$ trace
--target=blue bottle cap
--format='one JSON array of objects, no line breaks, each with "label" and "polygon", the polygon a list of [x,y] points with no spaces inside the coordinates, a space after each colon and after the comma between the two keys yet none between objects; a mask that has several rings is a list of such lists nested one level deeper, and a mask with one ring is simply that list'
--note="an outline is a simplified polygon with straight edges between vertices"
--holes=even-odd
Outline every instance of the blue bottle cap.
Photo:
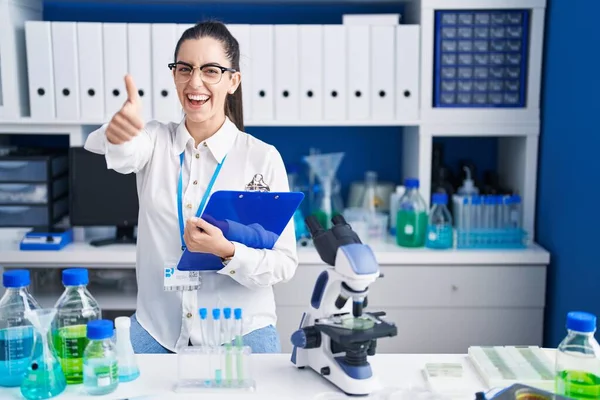
[{"label": "blue bottle cap", "polygon": [[62,281],[63,285],[68,286],[74,286],[87,285],[89,281],[88,270],[84,268],[74,268],[70,269],[63,270],[62,277]]},{"label": "blue bottle cap", "polygon": [[472,197],[472,204],[477,205],[481,205],[482,201],[482,197],[477,195]]},{"label": "blue bottle cap", "polygon": [[200,308],[199,310],[199,314],[201,319],[206,319],[208,314],[208,312],[207,308]]},{"label": "blue bottle cap", "polygon": [[489,205],[493,205],[494,203],[495,198],[492,196],[485,196],[483,200],[484,204]]},{"label": "blue bottle cap", "polygon": [[409,189],[419,188],[419,180],[416,178],[406,178],[404,182],[405,182],[405,186],[408,190]]},{"label": "blue bottle cap", "polygon": [[240,308],[235,308],[234,311],[234,317],[236,320],[240,320],[242,317],[242,309]]},{"label": "blue bottle cap", "polygon": [[446,205],[448,200],[447,194],[443,193],[434,193],[432,196],[432,203],[435,204],[441,204]]},{"label": "blue bottle cap", "polygon": [[514,204],[520,204],[521,202],[521,197],[518,195],[515,195],[511,196],[511,202]]},{"label": "blue bottle cap", "polygon": [[28,270],[11,270],[3,272],[3,286],[6,288],[18,288],[28,286],[30,283],[30,274]]},{"label": "blue bottle cap", "polygon": [[94,320],[87,323],[87,335],[88,339],[93,340],[99,340],[108,339],[113,336],[113,322],[109,320]]},{"label": "blue bottle cap", "polygon": [[213,319],[217,320],[220,319],[221,310],[218,308],[214,308],[212,311],[212,313]]},{"label": "blue bottle cap", "polygon": [[229,319],[231,318],[231,314],[232,312],[231,308],[227,307],[223,309],[223,314],[225,319]]},{"label": "blue bottle cap", "polygon": [[566,326],[568,330],[571,330],[579,332],[588,333],[594,332],[596,329],[596,316],[590,313],[584,312],[575,311],[573,312],[569,312],[567,316],[567,322]]}]

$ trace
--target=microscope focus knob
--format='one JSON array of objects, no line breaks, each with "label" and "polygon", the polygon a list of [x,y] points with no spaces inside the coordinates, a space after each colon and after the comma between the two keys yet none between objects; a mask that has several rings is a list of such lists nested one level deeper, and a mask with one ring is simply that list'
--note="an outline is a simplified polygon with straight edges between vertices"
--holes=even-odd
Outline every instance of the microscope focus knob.
[{"label": "microscope focus knob", "polygon": [[318,348],[321,344],[321,334],[316,328],[312,327],[305,327],[307,328],[302,328],[294,332],[291,337],[291,341],[293,345],[300,348],[309,349]]}]

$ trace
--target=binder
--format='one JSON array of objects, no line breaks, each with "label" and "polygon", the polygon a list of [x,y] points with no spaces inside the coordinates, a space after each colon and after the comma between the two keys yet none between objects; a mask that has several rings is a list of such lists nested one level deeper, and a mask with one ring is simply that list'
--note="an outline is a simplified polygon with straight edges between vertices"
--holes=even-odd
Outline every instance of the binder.
[{"label": "binder", "polygon": [[347,81],[347,41],[346,28],[342,25],[324,25],[323,30],[323,58],[324,60],[322,68],[323,74],[323,85],[324,91],[323,95],[324,113],[324,120],[344,121],[347,117]]},{"label": "binder", "polygon": [[419,108],[420,56],[420,25],[400,25],[396,27],[396,55],[395,59],[396,69],[396,120],[403,121],[413,121],[418,120],[420,116]]},{"label": "binder", "polygon": [[237,39],[240,49],[240,61],[241,83],[242,91],[243,113],[246,118],[251,118],[252,114],[252,102],[251,102],[253,90],[252,82],[251,61],[250,24],[232,24],[227,26],[230,32]]},{"label": "binder", "polygon": [[251,121],[269,121],[274,119],[274,37],[274,29],[272,25],[251,25],[250,30],[251,56],[251,65],[252,97],[251,95],[252,108]]},{"label": "binder", "polygon": [[79,95],[79,72],[77,60],[77,37],[76,24],[73,22],[51,22],[53,62],[53,69],[55,92],[56,118],[60,120],[76,120],[80,118]]},{"label": "binder", "polygon": [[127,29],[128,39],[128,69],[133,78],[138,89],[138,93],[142,102],[142,111],[143,117],[146,122],[152,120],[152,71],[151,67],[152,63],[151,38],[150,24],[141,24],[128,24]]},{"label": "binder", "polygon": [[27,64],[31,117],[35,120],[51,120],[55,119],[55,107],[54,82],[51,23],[44,21],[25,21],[25,31]]},{"label": "binder", "polygon": [[275,53],[275,68],[274,72],[275,78],[275,119],[279,121],[297,121],[299,117],[299,28],[297,25],[275,25]]},{"label": "binder", "polygon": [[181,106],[178,99],[172,71],[169,70],[168,64],[174,61],[174,52],[178,40],[176,24],[152,24],[151,28],[152,36],[152,92],[153,118],[165,123],[172,122],[180,122],[181,110]]},{"label": "binder", "polygon": [[[304,197],[303,192],[259,192],[237,191],[216,191],[211,197],[202,215],[203,219],[220,229],[227,240],[244,244],[249,247],[259,249],[272,249],[279,237],[287,226]],[[223,268],[221,259],[214,255],[206,253],[191,252],[186,249],[183,253],[177,267],[180,270],[218,270]]]},{"label": "binder", "polygon": [[347,72],[348,98],[348,119],[353,120],[362,120],[369,119],[371,114],[370,94],[370,61],[371,57],[370,42],[370,26],[366,25],[346,25],[348,50],[346,60],[348,68]]},{"label": "binder", "polygon": [[114,114],[120,110],[127,98],[124,78],[128,71],[127,28],[127,24],[123,23],[104,23],[103,26],[104,82],[105,94],[105,118],[110,119]]},{"label": "binder", "polygon": [[372,108],[371,119],[378,121],[392,121],[395,116],[395,55],[395,42],[396,30],[394,26],[371,26],[371,49],[372,53],[371,62],[371,101]]},{"label": "binder", "polygon": [[388,14],[344,14],[342,17],[342,25],[368,25],[375,26],[373,25],[384,26],[382,25],[393,26],[400,24],[401,15],[399,14]]},{"label": "binder", "polygon": [[323,28],[321,25],[300,25],[300,32],[300,119],[306,121],[318,121],[323,119]]},{"label": "binder", "polygon": [[103,40],[102,23],[79,22],[77,26],[78,62],[80,72],[79,77],[80,99],[80,115],[83,120],[103,121],[105,117],[104,80],[103,55]]}]

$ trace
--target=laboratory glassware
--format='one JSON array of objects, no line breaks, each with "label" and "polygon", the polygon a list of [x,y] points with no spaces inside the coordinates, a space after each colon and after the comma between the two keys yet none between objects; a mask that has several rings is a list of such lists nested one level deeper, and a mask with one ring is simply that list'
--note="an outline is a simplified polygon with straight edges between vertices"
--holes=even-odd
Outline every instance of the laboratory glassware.
[{"label": "laboratory glassware", "polygon": [[122,382],[127,382],[132,381],[138,378],[140,374],[139,368],[131,342],[130,333],[131,322],[129,317],[118,317],[115,319],[116,337],[116,350],[118,363],[119,381]]},{"label": "laboratory glassware", "polygon": [[26,316],[36,330],[35,339],[35,343],[32,355],[32,359],[23,382],[20,389],[22,395],[28,400],[37,400],[48,399],[57,396],[65,390],[67,384],[65,376],[56,356],[52,341],[52,336],[49,331],[53,320],[57,312],[55,308],[49,309],[39,309],[26,312]]},{"label": "laboratory glassware", "polygon": [[448,249],[453,247],[453,231],[452,218],[446,205],[448,201],[448,196],[444,193],[435,193],[432,197],[433,206],[430,212],[426,240],[426,247],[436,249]]},{"label": "laboratory glassware", "polygon": [[426,204],[419,192],[419,180],[414,178],[406,178],[404,184],[406,191],[400,200],[399,209],[397,214],[396,233],[397,245],[404,247],[423,247],[425,244],[425,239],[428,220]]},{"label": "laboratory glassware", "polygon": [[343,152],[338,153],[320,154],[305,156],[304,159],[308,164],[321,183],[321,189],[318,198],[315,198],[316,205],[313,214],[316,214],[317,218],[324,228],[331,226],[331,218],[335,215],[342,212],[344,210],[338,209],[334,206],[333,196],[335,176],[337,171],[344,156]]},{"label": "laboratory glassware", "polygon": [[113,341],[111,339],[113,336],[113,325],[112,321],[106,320],[92,320],[87,325],[87,336],[89,342],[84,351],[83,358],[83,383],[86,391],[91,395],[104,395],[112,392],[117,389],[119,382],[119,377],[117,355]]},{"label": "laboratory glassware", "polygon": [[25,316],[25,312],[41,308],[29,291],[30,277],[29,270],[10,270],[3,273],[3,285],[6,290],[0,301],[0,386],[9,387],[19,387],[30,364],[32,351],[34,343],[34,330],[29,320]]},{"label": "laboratory glassware", "polygon": [[86,332],[88,322],[94,320],[101,319],[101,311],[97,302],[86,288],[89,280],[87,269],[77,268],[63,270],[62,279],[65,290],[56,303],[57,315],[53,324],[54,344],[68,384],[78,384],[83,382],[83,353],[88,343]]}]

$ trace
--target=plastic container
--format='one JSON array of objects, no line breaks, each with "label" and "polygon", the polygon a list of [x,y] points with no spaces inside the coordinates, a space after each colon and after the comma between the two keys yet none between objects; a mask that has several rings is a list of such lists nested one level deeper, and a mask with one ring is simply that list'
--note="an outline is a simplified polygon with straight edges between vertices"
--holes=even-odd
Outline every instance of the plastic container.
[{"label": "plastic container", "polygon": [[427,230],[426,247],[434,249],[448,249],[453,247],[453,231],[452,218],[447,207],[448,198],[446,194],[436,193],[432,197],[432,201],[433,205],[429,216],[429,220]]},{"label": "plastic container", "polygon": [[29,292],[30,278],[29,270],[11,270],[3,273],[3,286],[7,289],[0,300],[0,386],[9,387],[16,387],[20,386],[31,362],[32,353],[34,342],[34,329],[30,322],[25,316],[25,312],[40,309],[39,305]]},{"label": "plastic container", "polygon": [[600,347],[594,336],[596,329],[596,316],[585,312],[570,312],[567,316],[566,326],[568,333],[567,337],[561,342],[557,349],[556,364],[555,388],[556,394],[565,396],[575,399],[600,399]]},{"label": "plastic container", "polygon": [[465,178],[462,186],[458,189],[457,194],[463,196],[471,196],[479,194],[479,189],[475,185],[473,180],[471,176],[471,170],[466,166],[462,168],[465,172]]},{"label": "plastic container", "polygon": [[400,200],[396,223],[396,238],[398,246],[407,247],[423,247],[425,244],[426,233],[428,221],[426,203],[418,191],[419,185],[419,180],[414,178],[406,178],[405,183],[406,191]]},{"label": "plastic container", "polygon": [[65,290],[56,303],[57,314],[53,324],[54,345],[68,384],[79,384],[83,382],[83,354],[88,342],[86,331],[88,322],[101,319],[101,310],[96,301],[86,288],[89,280],[87,269],[67,269],[63,271],[62,280]]},{"label": "plastic container", "polygon": [[111,339],[113,336],[113,325],[112,321],[106,320],[94,320],[87,323],[87,336],[89,342],[85,349],[83,358],[84,368],[84,373],[83,382],[86,392],[91,395],[104,395],[112,392],[117,389],[119,382],[119,377],[117,355],[113,341]]},{"label": "plastic container", "polygon": [[130,338],[130,330],[131,322],[129,317],[119,317],[115,319],[116,335],[116,348],[118,363],[119,382],[127,382],[132,381],[138,378],[140,374],[139,368],[137,362]]}]

